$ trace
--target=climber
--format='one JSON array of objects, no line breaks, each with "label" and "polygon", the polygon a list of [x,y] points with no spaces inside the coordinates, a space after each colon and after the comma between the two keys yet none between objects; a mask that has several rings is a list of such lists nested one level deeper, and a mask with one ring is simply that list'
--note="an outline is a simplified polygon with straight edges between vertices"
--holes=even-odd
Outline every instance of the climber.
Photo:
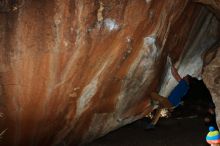
[{"label": "climber", "polygon": [[[170,94],[167,98],[160,95],[154,92],[151,93],[151,98],[153,102],[155,101],[159,102],[159,108],[157,109],[155,114],[150,124],[147,125],[146,129],[150,129],[154,128],[154,126],[158,121],[161,115],[161,110],[164,108],[170,110],[168,111],[172,111],[174,107],[176,107],[181,103],[182,99],[187,93],[189,89],[189,83],[191,76],[189,75],[187,75],[184,77],[182,79],[177,70],[171,62],[172,61],[169,61],[171,65],[171,72],[176,81],[178,81],[178,83],[174,89],[172,90]],[[169,58],[168,60],[170,60]]]},{"label": "climber", "polygon": [[[159,101],[160,108],[156,110],[156,113],[153,118],[150,124],[148,124],[146,129],[150,129],[154,127],[159,119],[161,115],[161,110],[162,108],[166,108],[172,111],[172,106],[177,107],[180,103],[180,102],[184,101],[184,104],[180,107],[183,109],[190,111],[190,113],[194,113],[199,117],[203,119],[206,126],[209,127],[211,126],[218,130],[218,127],[216,122],[215,105],[212,99],[211,95],[209,91],[202,80],[198,80],[197,78],[192,77],[188,75],[182,79],[181,78],[178,73],[176,69],[172,65],[172,74],[177,81],[179,81],[178,85],[172,90],[170,95],[166,98],[154,93],[151,94],[153,101]],[[180,83],[183,82],[185,83]]]},{"label": "climber", "polygon": [[157,101],[159,102],[159,106],[163,108],[168,108],[166,109],[172,110],[173,107],[177,107],[181,102],[183,97],[185,96],[189,89],[189,85],[190,75],[186,75],[185,77],[181,78],[176,68],[172,65],[171,69],[171,73],[178,83],[174,89],[172,90],[170,94],[167,98],[160,95],[154,92],[151,93],[151,98],[153,101]]}]

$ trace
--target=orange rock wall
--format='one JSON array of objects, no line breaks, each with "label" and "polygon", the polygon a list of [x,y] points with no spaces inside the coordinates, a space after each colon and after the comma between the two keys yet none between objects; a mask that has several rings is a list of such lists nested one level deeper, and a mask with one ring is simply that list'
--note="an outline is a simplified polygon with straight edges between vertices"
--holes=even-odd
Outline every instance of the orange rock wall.
[{"label": "orange rock wall", "polygon": [[193,27],[203,22],[197,22],[198,17],[206,18],[208,11],[204,11],[201,6],[184,0],[102,0],[34,0],[26,2],[24,6],[16,11],[8,13],[0,13],[0,109],[4,116],[1,120],[1,129],[7,129],[1,144],[11,146],[45,146],[62,144],[75,145],[86,142],[103,135],[115,129],[142,117],[151,111],[148,94],[159,86],[165,71],[166,57],[168,52],[176,62],[186,52],[189,47],[187,43],[190,39],[189,35]]}]

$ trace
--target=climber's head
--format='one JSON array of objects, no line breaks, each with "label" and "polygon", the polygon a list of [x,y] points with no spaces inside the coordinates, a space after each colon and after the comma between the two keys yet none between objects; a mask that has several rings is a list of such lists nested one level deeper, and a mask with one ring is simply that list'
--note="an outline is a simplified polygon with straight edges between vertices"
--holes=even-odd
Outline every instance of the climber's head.
[{"label": "climber's head", "polygon": [[192,78],[188,73],[187,75],[182,78],[185,80],[189,85]]}]

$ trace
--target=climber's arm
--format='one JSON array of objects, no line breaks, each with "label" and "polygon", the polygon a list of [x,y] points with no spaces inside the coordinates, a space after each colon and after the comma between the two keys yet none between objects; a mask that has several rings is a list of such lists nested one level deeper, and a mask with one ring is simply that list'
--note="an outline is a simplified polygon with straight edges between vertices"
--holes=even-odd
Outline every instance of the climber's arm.
[{"label": "climber's arm", "polygon": [[172,65],[171,70],[171,72],[176,81],[178,81],[178,82],[182,79],[177,70],[174,66],[175,65]]}]

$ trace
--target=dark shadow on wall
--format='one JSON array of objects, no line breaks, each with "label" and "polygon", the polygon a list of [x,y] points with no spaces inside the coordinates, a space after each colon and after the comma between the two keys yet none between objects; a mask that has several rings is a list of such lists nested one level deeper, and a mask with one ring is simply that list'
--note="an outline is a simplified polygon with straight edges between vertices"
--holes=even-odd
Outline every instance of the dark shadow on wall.
[{"label": "dark shadow on wall", "polygon": [[139,120],[129,125],[123,127],[115,131],[111,132],[105,136],[94,141],[85,146],[208,146],[205,140],[206,133],[207,131],[202,119],[198,117],[177,117],[175,118],[168,118],[170,119],[161,118],[156,127],[152,130],[144,130],[148,122],[146,118]]},{"label": "dark shadow on wall", "polygon": [[215,127],[215,129],[218,129],[217,123],[216,122],[215,105],[213,101],[210,93],[208,89],[204,83],[203,80],[199,80],[195,78],[191,77],[190,82],[190,88],[187,94],[186,95],[183,99],[183,105],[179,106],[174,112],[172,115],[174,116],[178,113],[180,116],[182,113],[182,117],[185,113],[187,116],[187,114],[192,116],[195,115],[202,119],[203,119],[205,125],[208,132],[208,127],[211,126]]}]

